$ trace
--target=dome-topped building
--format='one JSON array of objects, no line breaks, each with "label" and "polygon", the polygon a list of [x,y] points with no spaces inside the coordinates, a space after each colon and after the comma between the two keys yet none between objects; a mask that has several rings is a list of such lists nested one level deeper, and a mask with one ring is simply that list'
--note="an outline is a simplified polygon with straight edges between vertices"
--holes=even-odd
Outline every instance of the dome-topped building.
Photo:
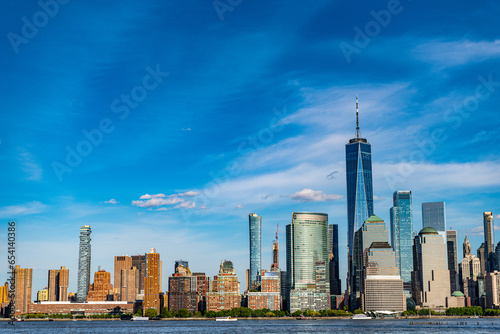
[{"label": "dome-topped building", "polygon": [[419,233],[419,235],[426,234],[439,234],[436,229],[435,229],[431,227],[426,227],[422,229]]}]

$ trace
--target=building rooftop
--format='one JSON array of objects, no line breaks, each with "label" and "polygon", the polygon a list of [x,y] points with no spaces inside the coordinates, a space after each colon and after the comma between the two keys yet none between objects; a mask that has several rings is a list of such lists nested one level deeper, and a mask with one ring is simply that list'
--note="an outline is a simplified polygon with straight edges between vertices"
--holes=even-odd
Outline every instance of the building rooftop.
[{"label": "building rooftop", "polygon": [[438,234],[437,230],[433,229],[435,228],[430,227],[426,227],[422,229],[419,233],[419,235],[426,234]]},{"label": "building rooftop", "polygon": [[384,248],[382,249],[388,248],[392,248],[388,242],[372,242],[372,245],[371,243],[370,248]]},{"label": "building rooftop", "polygon": [[371,223],[378,222],[384,222],[383,219],[382,219],[375,215],[373,215],[369,217],[365,222]]},{"label": "building rooftop", "polygon": [[452,293],[451,296],[454,297],[464,297],[464,294],[463,293],[459,291],[456,291]]}]

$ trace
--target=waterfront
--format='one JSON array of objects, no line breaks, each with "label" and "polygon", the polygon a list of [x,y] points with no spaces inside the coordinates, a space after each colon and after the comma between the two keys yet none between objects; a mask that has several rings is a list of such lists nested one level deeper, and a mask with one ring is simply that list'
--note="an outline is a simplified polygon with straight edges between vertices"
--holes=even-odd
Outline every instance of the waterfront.
[{"label": "waterfront", "polygon": [[467,318],[442,318],[440,319],[410,319],[388,320],[368,320],[356,321],[348,319],[300,321],[286,320],[239,320],[235,322],[197,321],[153,321],[143,322],[121,321],[56,321],[50,322],[40,321],[23,322],[17,323],[13,326],[4,322],[0,323],[0,332],[5,333],[9,332],[16,333],[38,333],[42,334],[51,333],[91,333],[95,334],[104,333],[131,333],[136,332],[159,333],[294,333],[358,333],[363,332],[380,333],[467,333],[472,331],[476,333],[488,333],[500,331],[500,319],[492,318],[471,319]]}]

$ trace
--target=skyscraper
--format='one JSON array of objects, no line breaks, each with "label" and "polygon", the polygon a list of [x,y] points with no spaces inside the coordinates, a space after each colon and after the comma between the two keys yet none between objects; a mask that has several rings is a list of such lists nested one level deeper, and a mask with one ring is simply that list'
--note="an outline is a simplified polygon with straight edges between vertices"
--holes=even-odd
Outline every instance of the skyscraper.
[{"label": "skyscraper", "polygon": [[330,282],[330,295],[341,295],[341,283],[339,271],[339,258],[338,235],[338,224],[328,224],[329,232],[329,260]]},{"label": "skyscraper", "polygon": [[446,231],[446,223],[445,206],[445,202],[428,202],[426,203],[422,203],[422,224],[423,224],[422,228],[428,227],[432,227],[437,231]]},{"label": "skyscraper", "polygon": [[278,233],[278,229],[279,225],[278,225],[276,233],[275,239],[273,242],[272,248],[273,252],[273,261],[271,265],[271,271],[279,271],[279,248]]},{"label": "skyscraper", "polygon": [[[304,310],[308,308],[315,310],[327,309],[329,304],[328,298],[329,290],[329,258],[328,235],[328,215],[323,213],[294,212],[292,218],[292,223],[286,226],[287,260],[287,270],[289,291],[288,308],[291,312],[300,309]],[[325,275],[318,275],[318,270],[325,271]],[[317,280],[323,278],[326,283]],[[321,290],[324,287],[326,291]]]},{"label": "skyscraper", "polygon": [[[128,300],[126,296],[122,298],[121,294],[122,286],[122,270],[132,270],[132,257],[124,255],[125,256],[115,256],[114,261],[114,288],[116,292],[120,294],[119,300],[123,301]],[[130,292],[134,287],[129,286],[126,282],[127,289],[126,289],[129,293],[128,288],[130,288]],[[123,277],[127,282],[127,274]],[[135,300],[135,295],[134,298]]]},{"label": "skyscraper", "polygon": [[144,284],[144,301],[143,312],[145,313],[148,309],[153,308],[159,313],[161,312],[160,305],[160,296],[159,294],[161,290],[160,283],[161,279],[161,275],[160,254],[156,252],[155,248],[151,248],[150,252],[145,255],[146,265]]},{"label": "skyscraper", "polygon": [[413,249],[412,251],[413,242],[412,238],[413,234],[412,213],[412,196],[411,191],[396,191],[393,195],[393,206],[390,210],[391,238],[391,243],[395,253],[397,266],[399,269],[401,278],[403,281],[404,289],[406,294],[410,296],[411,290],[411,273],[413,270]]},{"label": "skyscraper", "polygon": [[144,280],[146,268],[145,265],[146,264],[145,255],[133,255],[132,258],[132,267],[135,267],[138,271],[138,280],[136,280],[136,284],[138,292],[136,293],[140,294],[144,294]]},{"label": "skyscraper", "polygon": [[77,302],[85,302],[87,298],[88,290],[89,292],[90,280],[91,254],[91,247],[90,240],[91,228],[89,225],[81,226],[80,233],[79,260],[78,270],[77,293],[76,298]]},{"label": "skyscraper", "polygon": [[348,290],[351,289],[353,275],[352,258],[354,239],[354,234],[369,217],[373,215],[373,199],[371,146],[366,139],[360,137],[358,111],[358,100],[356,95],[356,138],[350,139],[348,144],[346,144],[346,173],[347,195],[348,236]]},{"label": "skyscraper", "polygon": [[100,270],[100,265],[99,270],[95,273],[94,278],[94,282],[90,286],[87,298],[88,301],[101,301],[112,300],[113,292],[113,286],[111,283],[111,273],[104,270]]},{"label": "skyscraper", "polygon": [[258,285],[258,276],[260,275],[261,267],[261,222],[262,218],[255,213],[251,213],[249,216],[249,230],[250,258],[250,280],[249,289],[255,289]]},{"label": "skyscraper", "polygon": [[493,272],[495,269],[495,260],[494,227],[493,216],[492,212],[484,212],[483,215],[484,232],[485,242],[485,252],[486,268],[486,272]]},{"label": "skyscraper", "polygon": [[427,227],[422,229],[414,239],[413,252],[414,269],[412,273],[412,297],[418,305],[435,309],[446,305],[446,298],[450,296],[450,287],[449,270],[447,269],[446,248],[446,244],[443,239],[433,227]]},{"label": "skyscraper", "polygon": [[459,277],[459,268],[457,246],[457,231],[451,230],[446,230],[447,242],[447,247],[448,269],[450,272],[450,293],[460,290]]},{"label": "skyscraper", "polygon": [[241,306],[240,283],[234,269],[232,261],[226,261],[220,263],[220,269],[218,275],[214,277],[211,287],[211,291],[207,293],[208,297],[207,308],[208,311],[213,311],[217,312],[223,310],[230,310],[233,308]]},{"label": "skyscraper", "polygon": [[68,299],[69,274],[69,270],[62,266],[61,269],[55,270],[49,270],[48,289],[48,301],[67,301]]},{"label": "skyscraper", "polygon": [[18,265],[16,265],[15,272],[15,310],[14,315],[16,316],[25,313],[29,313],[30,309],[32,289],[32,278],[33,268],[22,268]]}]

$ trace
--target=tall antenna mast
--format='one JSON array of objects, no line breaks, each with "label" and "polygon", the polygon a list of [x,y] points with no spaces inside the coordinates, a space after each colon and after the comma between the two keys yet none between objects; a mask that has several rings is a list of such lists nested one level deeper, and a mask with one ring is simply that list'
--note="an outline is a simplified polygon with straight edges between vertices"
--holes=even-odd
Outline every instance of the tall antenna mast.
[{"label": "tall antenna mast", "polygon": [[360,137],[359,134],[359,124],[358,107],[358,97],[356,93],[356,131],[357,139],[361,138]]}]

